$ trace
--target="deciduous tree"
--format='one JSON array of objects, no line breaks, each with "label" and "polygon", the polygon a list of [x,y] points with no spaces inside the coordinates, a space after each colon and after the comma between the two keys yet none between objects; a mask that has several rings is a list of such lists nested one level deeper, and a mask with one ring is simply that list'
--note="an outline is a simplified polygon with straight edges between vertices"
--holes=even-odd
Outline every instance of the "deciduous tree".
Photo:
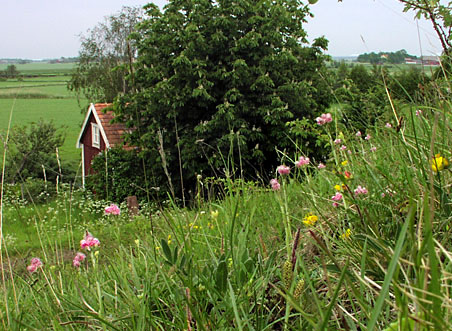
[{"label": "deciduous tree", "polygon": [[[330,93],[320,74],[324,67],[322,51],[327,48],[327,41],[320,37],[309,47],[303,27],[310,13],[308,6],[297,0],[241,0],[237,1],[225,0],[214,1],[202,0],[171,0],[162,12],[153,3],[146,7],[149,18],[142,22],[135,38],[138,48],[138,55],[134,75],[135,88],[117,103],[117,115],[131,127],[136,128],[131,135],[132,143],[146,150],[159,151],[160,158],[156,162],[162,176],[172,178],[172,186],[183,185],[180,176],[187,182],[193,182],[197,174],[208,175],[231,175],[235,168],[242,169],[235,175],[268,176],[279,162],[276,148],[288,150],[290,156],[294,156],[295,147],[288,130],[286,122],[306,117],[315,118],[329,103]],[[311,154],[316,148],[306,138],[301,149]],[[162,163],[167,174],[163,176]]]},{"label": "deciduous tree", "polygon": [[112,102],[118,94],[128,92],[130,88],[129,82],[127,82],[126,77],[130,72],[132,63],[136,54],[136,48],[134,42],[129,39],[129,35],[133,32],[137,23],[141,21],[143,13],[142,8],[130,7],[123,7],[119,13],[106,17],[104,22],[99,23],[85,35],[81,35],[81,47],[79,53],[79,60],[68,86],[69,89],[75,91],[79,97],[83,96],[91,102]]}]

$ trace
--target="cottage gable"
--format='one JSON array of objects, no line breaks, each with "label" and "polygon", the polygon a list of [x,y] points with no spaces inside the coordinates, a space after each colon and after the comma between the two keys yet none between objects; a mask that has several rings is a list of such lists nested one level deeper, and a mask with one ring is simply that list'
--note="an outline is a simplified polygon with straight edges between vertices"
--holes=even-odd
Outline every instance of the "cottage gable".
[{"label": "cottage gable", "polygon": [[95,104],[91,103],[82,126],[79,137],[77,141],[77,148],[82,148],[82,182],[84,187],[85,181],[85,177],[93,173],[91,166],[92,161],[95,156],[101,152],[112,147],[123,144],[123,140],[122,136],[126,130],[125,124],[119,123],[111,123],[114,117],[113,111],[107,109],[112,104],[104,103],[99,103]]}]

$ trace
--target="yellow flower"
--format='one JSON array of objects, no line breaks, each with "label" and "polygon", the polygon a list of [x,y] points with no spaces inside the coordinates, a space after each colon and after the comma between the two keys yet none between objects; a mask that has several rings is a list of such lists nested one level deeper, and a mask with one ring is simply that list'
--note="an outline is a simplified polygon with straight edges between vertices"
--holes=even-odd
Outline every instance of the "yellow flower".
[{"label": "yellow flower", "polygon": [[141,245],[140,244],[140,241],[141,240],[137,239],[134,241],[137,246]]},{"label": "yellow flower", "polygon": [[350,238],[351,234],[351,229],[349,228],[341,235],[341,239],[345,240]]},{"label": "yellow flower", "polygon": [[432,169],[435,173],[444,169],[446,169],[449,165],[449,163],[447,159],[443,157],[442,157],[439,153],[435,155],[431,162]]},{"label": "yellow flower", "polygon": [[334,186],[335,190],[337,191],[341,191],[346,189],[346,188],[345,184],[341,183],[341,185],[338,185],[338,184]]},{"label": "yellow flower", "polygon": [[348,163],[348,161],[346,160],[342,161],[341,164],[342,166],[346,166]]},{"label": "yellow flower", "polygon": [[211,211],[211,214],[210,212],[212,218],[215,219],[218,217],[219,213],[219,211],[217,210],[213,211]]},{"label": "yellow flower", "polygon": [[318,220],[318,216],[312,214],[312,213],[308,213],[303,219],[303,223],[308,226],[313,226]]}]

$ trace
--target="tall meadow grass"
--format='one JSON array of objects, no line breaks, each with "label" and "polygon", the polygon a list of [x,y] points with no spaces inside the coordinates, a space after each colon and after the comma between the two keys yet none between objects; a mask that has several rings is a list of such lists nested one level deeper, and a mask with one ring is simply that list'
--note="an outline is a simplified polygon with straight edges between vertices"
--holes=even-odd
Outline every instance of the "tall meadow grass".
[{"label": "tall meadow grass", "polygon": [[[111,202],[95,200],[91,195],[62,187],[54,201],[40,205],[6,197],[2,198],[2,278],[0,314],[2,328],[6,330],[95,330],[414,330],[447,330],[452,326],[452,305],[450,292],[452,276],[451,227],[451,176],[449,163],[452,140],[449,96],[421,106],[415,105],[394,106],[392,122],[378,124],[367,132],[357,132],[340,126],[341,107],[334,107],[331,123],[323,123],[322,128],[330,139],[331,156],[324,165],[314,160],[281,158],[287,168],[275,169],[273,185],[229,179],[200,179],[198,199],[194,208],[181,208],[170,200],[162,207],[158,205],[142,206],[138,216],[128,216],[126,205],[120,205],[121,215],[105,215],[104,210]],[[86,230],[99,240],[101,245],[82,249],[80,241],[87,238]],[[222,198],[212,198],[209,194],[213,182],[221,182]],[[33,272],[26,269],[34,256],[44,263]],[[79,267],[74,265],[74,258],[79,251],[86,254]]]}]

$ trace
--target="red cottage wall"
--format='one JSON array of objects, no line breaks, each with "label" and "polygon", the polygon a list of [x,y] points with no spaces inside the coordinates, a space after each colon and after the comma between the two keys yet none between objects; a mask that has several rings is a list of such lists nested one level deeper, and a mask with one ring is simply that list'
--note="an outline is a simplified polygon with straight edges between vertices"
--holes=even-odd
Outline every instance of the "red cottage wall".
[{"label": "red cottage wall", "polygon": [[93,173],[91,166],[92,161],[94,157],[102,151],[106,149],[106,145],[101,134],[100,135],[100,149],[92,146],[92,132],[91,123],[96,123],[93,113],[90,116],[84,132],[82,136],[82,142],[84,146],[84,161],[85,177]]}]

